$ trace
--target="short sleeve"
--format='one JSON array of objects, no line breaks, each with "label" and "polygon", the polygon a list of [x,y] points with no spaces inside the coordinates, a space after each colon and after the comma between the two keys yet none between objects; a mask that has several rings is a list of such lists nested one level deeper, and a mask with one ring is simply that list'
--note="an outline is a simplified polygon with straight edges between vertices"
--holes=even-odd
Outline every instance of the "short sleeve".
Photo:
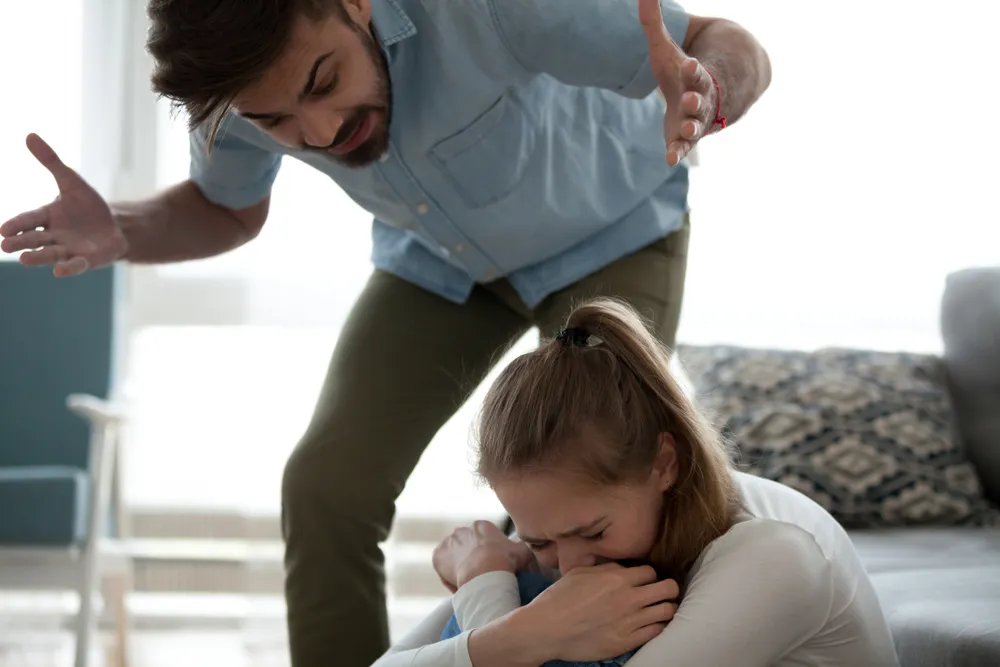
[{"label": "short sleeve", "polygon": [[[656,79],[649,65],[648,44],[638,17],[638,0],[487,0],[498,32],[512,56],[528,71],[547,74],[569,85],[604,88],[629,97],[642,98],[652,93],[656,86]],[[688,14],[674,0],[660,0],[665,26],[676,44],[683,44],[689,24]]]},{"label": "short sleeve", "polygon": [[268,196],[281,164],[281,154],[272,152],[250,143],[231,130],[228,120],[220,130],[209,153],[206,127],[195,128],[189,135],[190,151],[190,177],[208,200],[221,206],[236,210],[250,207],[260,202]]}]

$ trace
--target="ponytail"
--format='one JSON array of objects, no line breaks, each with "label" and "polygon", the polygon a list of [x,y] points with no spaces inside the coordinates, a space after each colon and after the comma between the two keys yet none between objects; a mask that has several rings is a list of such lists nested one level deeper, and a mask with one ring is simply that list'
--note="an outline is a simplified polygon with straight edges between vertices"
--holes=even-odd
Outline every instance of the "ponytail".
[{"label": "ponytail", "polygon": [[660,451],[660,434],[669,433],[677,444],[677,480],[666,493],[662,530],[649,560],[664,575],[682,581],[703,549],[730,528],[740,500],[732,476],[729,452],[669,372],[669,351],[657,340],[641,317],[628,305],[618,300],[603,298],[583,303],[571,313],[563,330],[537,350],[517,358],[502,373],[486,397],[479,423],[479,473],[488,480],[530,468],[547,467],[578,472],[595,484],[621,484],[647,477]]}]

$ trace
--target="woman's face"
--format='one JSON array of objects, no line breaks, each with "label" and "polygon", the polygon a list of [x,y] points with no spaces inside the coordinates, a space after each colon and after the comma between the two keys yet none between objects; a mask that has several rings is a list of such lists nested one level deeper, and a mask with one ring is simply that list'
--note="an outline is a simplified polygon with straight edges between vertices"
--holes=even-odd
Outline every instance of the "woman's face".
[{"label": "woman's face", "polygon": [[597,486],[584,480],[580,476],[556,470],[538,471],[492,480],[492,485],[500,501],[513,520],[520,539],[531,547],[542,565],[559,570],[564,574],[576,567],[595,565],[610,561],[647,560],[656,541],[664,527],[662,517],[664,493],[674,481],[676,471],[674,446],[670,438],[669,446],[646,479],[625,485]]}]

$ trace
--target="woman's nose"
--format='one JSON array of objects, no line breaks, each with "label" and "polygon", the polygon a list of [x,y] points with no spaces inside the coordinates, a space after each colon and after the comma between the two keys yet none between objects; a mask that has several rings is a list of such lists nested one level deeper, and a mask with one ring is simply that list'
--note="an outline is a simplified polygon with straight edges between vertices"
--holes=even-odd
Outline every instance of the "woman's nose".
[{"label": "woman's nose", "polygon": [[597,556],[586,550],[575,548],[565,548],[558,551],[558,568],[563,575],[575,568],[591,566],[597,564]]}]

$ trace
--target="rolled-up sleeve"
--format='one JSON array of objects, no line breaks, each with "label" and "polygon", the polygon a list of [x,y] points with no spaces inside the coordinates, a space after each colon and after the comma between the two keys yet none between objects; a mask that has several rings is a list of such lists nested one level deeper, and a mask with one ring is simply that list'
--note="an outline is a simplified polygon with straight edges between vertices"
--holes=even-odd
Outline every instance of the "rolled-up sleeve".
[{"label": "rolled-up sleeve", "polygon": [[[569,85],[601,88],[617,92],[625,96],[639,98],[649,95],[656,88],[656,81],[649,64],[648,45],[638,17],[638,0],[487,0],[497,31],[512,56],[528,71],[547,74]],[[660,0],[665,26],[676,44],[683,44],[689,25],[689,16],[674,0]]]},{"label": "rolled-up sleeve", "polygon": [[207,129],[203,127],[196,128],[189,133],[190,153],[190,178],[210,202],[235,210],[250,207],[260,202],[269,195],[281,163],[281,154],[266,150],[247,141],[231,130],[229,120],[220,130],[209,153],[208,146]]}]

